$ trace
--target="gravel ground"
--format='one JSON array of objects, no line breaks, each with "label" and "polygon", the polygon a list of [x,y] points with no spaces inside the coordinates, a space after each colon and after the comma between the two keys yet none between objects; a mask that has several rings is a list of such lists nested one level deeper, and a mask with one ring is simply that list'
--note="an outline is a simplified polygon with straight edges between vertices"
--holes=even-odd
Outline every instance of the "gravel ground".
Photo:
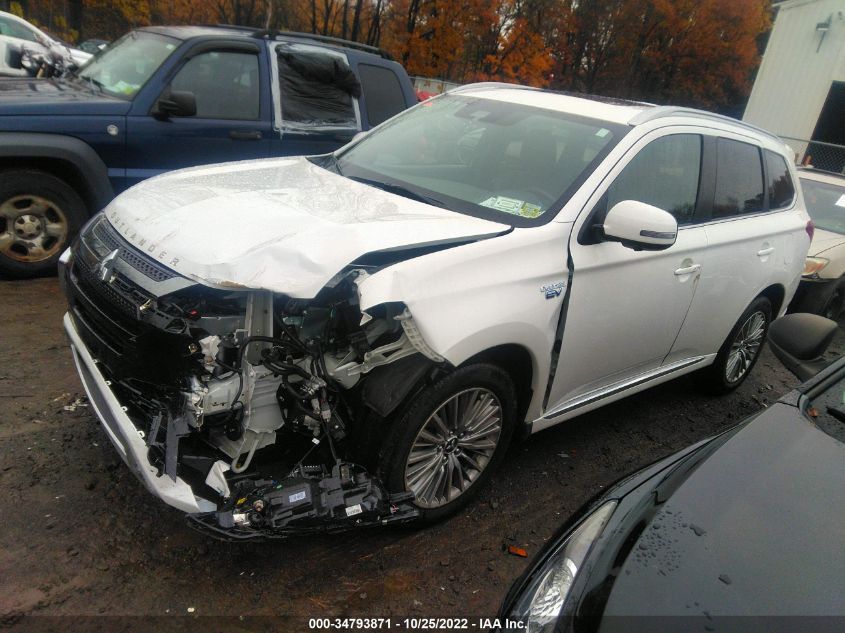
[{"label": "gravel ground", "polygon": [[206,630],[307,630],[303,620],[254,616],[346,616],[350,617],[449,616],[494,616],[507,589],[528,561],[502,552],[502,543],[518,544],[533,556],[562,520],[588,499],[626,473],[728,427],[777,399],[797,382],[767,350],[746,383],[736,393],[720,398],[704,397],[695,390],[692,378],[683,378],[616,403],[539,434],[513,447],[502,469],[473,503],[456,517],[424,530],[378,530],[260,544],[231,544],[213,541],[189,529],[180,515],[148,494],[123,464],[87,406],[60,323],[65,306],[55,278],[23,282],[0,282],[3,314],[0,330],[4,361],[0,368],[0,559],[0,626],[23,631],[82,628],[89,630],[189,630],[195,624]]}]

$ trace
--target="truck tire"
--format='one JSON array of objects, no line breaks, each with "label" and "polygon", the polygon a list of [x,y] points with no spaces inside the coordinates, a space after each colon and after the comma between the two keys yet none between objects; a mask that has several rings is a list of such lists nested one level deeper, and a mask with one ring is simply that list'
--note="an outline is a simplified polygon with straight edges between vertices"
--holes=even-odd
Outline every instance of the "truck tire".
[{"label": "truck tire", "polygon": [[85,204],[75,190],[64,181],[46,172],[28,169],[24,170],[7,170],[0,173],[0,276],[17,279],[30,278],[54,272],[60,255],[88,218]]}]

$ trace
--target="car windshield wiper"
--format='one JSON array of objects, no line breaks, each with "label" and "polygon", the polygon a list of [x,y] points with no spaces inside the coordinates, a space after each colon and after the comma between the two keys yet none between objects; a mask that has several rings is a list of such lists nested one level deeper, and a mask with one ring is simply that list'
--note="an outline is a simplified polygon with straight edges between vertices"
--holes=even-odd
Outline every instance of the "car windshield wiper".
[{"label": "car windshield wiper", "polygon": [[400,184],[352,176],[346,176],[350,179],[382,190],[414,200],[442,208],[446,208],[442,201],[426,196],[411,190]]}]

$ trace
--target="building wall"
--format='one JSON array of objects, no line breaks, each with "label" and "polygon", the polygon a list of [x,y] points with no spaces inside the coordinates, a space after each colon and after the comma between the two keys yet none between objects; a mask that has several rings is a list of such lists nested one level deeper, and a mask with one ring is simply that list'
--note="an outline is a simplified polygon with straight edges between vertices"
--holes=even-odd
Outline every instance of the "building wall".
[{"label": "building wall", "polygon": [[[774,26],[744,114],[743,120],[783,136],[800,139],[810,139],[833,80],[845,80],[845,0],[789,0],[780,5]],[[816,30],[816,25],[827,20],[832,15],[831,26],[821,41],[822,33]]]}]

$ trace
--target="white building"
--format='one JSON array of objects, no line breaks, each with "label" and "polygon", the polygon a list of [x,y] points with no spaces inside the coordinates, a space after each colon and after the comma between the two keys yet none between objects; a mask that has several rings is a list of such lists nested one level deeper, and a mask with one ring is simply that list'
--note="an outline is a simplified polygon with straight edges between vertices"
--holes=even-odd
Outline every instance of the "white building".
[{"label": "white building", "polygon": [[[841,172],[845,165],[845,151],[827,145],[845,145],[845,0],[785,0],[774,5],[777,10],[774,26],[744,114],[743,120],[776,133],[785,138],[800,155],[811,154],[814,165]],[[817,141],[809,144],[795,142],[795,139]]]}]

